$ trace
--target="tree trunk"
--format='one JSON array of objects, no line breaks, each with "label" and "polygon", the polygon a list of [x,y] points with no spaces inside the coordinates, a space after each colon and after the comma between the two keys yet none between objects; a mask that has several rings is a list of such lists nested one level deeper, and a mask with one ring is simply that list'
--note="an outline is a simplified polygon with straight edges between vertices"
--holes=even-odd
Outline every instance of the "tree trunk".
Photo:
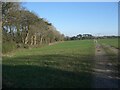
[{"label": "tree trunk", "polygon": [[25,38],[25,44],[29,43],[28,42],[28,38],[29,34],[28,32]]},{"label": "tree trunk", "polygon": [[43,37],[41,37],[40,41],[40,45],[41,43],[42,45]]},{"label": "tree trunk", "polygon": [[10,30],[10,34],[12,35],[12,31],[11,26],[9,26]]},{"label": "tree trunk", "polygon": [[31,45],[33,45],[33,35],[31,38]]},{"label": "tree trunk", "polygon": [[22,37],[22,42],[25,43],[24,37]]},{"label": "tree trunk", "polygon": [[34,35],[34,45],[36,45],[36,35]]}]

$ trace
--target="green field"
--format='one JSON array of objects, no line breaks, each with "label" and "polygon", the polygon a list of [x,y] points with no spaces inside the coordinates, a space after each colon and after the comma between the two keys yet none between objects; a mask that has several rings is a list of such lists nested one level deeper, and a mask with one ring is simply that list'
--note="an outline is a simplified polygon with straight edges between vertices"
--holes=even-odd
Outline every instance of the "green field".
[{"label": "green field", "polygon": [[90,88],[92,83],[92,77],[93,77],[91,72],[92,68],[94,65],[94,50],[95,52],[94,44],[93,40],[81,40],[77,41],[67,41],[49,46],[45,46],[41,48],[36,48],[19,50],[12,52],[11,53],[9,56],[3,56],[3,87],[23,87],[21,88],[27,87],[31,88],[36,88],[47,87],[45,88],[54,87],[83,87]]},{"label": "green field", "polygon": [[100,42],[98,43],[109,45],[116,48],[120,48],[118,46],[118,38],[113,38],[115,39],[101,39],[97,40]]}]

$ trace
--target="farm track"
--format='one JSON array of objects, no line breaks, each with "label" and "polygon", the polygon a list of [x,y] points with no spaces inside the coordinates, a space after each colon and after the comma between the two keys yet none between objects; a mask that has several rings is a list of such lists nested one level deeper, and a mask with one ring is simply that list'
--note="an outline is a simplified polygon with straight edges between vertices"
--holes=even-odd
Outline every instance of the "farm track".
[{"label": "farm track", "polygon": [[93,88],[118,88],[118,81],[120,80],[117,76],[117,72],[119,71],[112,69],[114,68],[112,64],[110,62],[107,55],[106,54],[106,53],[100,44],[96,43],[95,58],[95,66],[93,70],[94,72],[93,71],[94,77],[93,84]]}]

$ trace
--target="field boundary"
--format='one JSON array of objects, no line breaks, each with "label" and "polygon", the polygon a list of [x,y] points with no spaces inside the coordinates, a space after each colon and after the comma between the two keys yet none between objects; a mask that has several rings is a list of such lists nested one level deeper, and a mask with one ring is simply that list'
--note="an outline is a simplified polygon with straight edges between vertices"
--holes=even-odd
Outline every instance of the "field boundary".
[{"label": "field boundary", "polygon": [[49,46],[53,45],[64,42],[65,41],[61,41],[57,42],[49,43]]}]

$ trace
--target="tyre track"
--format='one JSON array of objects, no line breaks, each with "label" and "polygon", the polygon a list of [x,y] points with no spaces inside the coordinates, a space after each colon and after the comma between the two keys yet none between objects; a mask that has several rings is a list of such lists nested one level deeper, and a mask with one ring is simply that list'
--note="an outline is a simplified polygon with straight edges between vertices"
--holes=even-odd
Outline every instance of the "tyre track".
[{"label": "tyre track", "polygon": [[116,78],[116,73],[118,72],[114,70],[113,67],[113,66],[110,62],[107,55],[106,54],[106,53],[102,47],[99,43],[96,43],[95,52],[95,65],[93,69],[94,78],[93,79],[93,88],[118,88],[118,80],[120,80],[120,79]]}]

